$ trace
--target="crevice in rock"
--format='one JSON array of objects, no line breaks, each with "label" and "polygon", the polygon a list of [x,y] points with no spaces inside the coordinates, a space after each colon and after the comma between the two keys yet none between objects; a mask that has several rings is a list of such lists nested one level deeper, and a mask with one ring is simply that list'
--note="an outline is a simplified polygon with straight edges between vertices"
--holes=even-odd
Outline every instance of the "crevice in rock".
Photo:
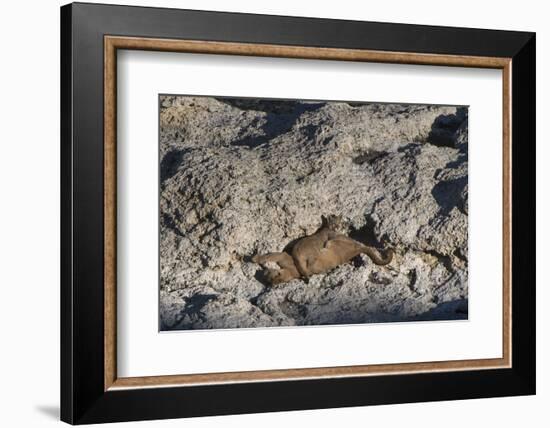
[{"label": "crevice in rock", "polygon": [[297,109],[310,110],[315,110],[327,104],[323,101],[320,102],[310,101],[275,99],[242,98],[221,98],[214,98],[220,102],[226,104],[244,111],[261,111],[267,113],[277,114],[281,115],[294,113]]},{"label": "crevice in rock", "polygon": [[[267,270],[265,269],[260,269],[254,274],[254,278],[259,282],[265,287],[264,291],[260,293],[260,294],[253,298],[257,302],[257,298],[267,290],[271,285],[267,277]],[[252,298],[250,301],[252,302]]]},{"label": "crevice in rock", "polygon": [[294,320],[299,320],[306,321],[303,325],[309,325],[306,320],[309,310],[307,306],[301,303],[293,302],[285,298],[279,305],[280,310],[285,316]]},{"label": "crevice in rock", "polygon": [[351,226],[349,231],[348,236],[355,240],[360,242],[368,246],[376,247],[378,249],[382,250],[382,245],[377,239],[374,230],[374,224],[368,219],[364,226],[357,228]]},{"label": "crevice in rock", "polygon": [[456,270],[453,264],[451,256],[444,255],[432,250],[426,250],[425,253],[437,258],[438,262],[444,266],[446,270],[450,273],[454,272]]},{"label": "crevice in rock", "polygon": [[415,292],[417,291],[416,286],[417,278],[418,280],[418,275],[416,269],[409,271],[407,275],[408,276],[410,280],[408,285],[409,289],[413,292]]},{"label": "crevice in rock", "polygon": [[162,223],[162,224],[165,228],[170,230],[177,235],[182,237],[184,236],[182,232],[180,230],[175,221],[171,216],[166,213],[162,213],[161,219]]},{"label": "crevice in rock", "polygon": [[309,178],[315,174],[319,172],[320,171],[316,169],[312,169],[311,171],[304,175],[296,178],[296,182],[301,184]]},{"label": "crevice in rock", "polygon": [[388,154],[387,153],[386,151],[381,151],[371,150],[367,152],[359,155],[353,158],[353,162],[356,164],[361,165],[365,163],[370,163]]},{"label": "crevice in rock", "polygon": [[468,158],[467,153],[462,154],[462,152],[456,159],[447,163],[444,168],[437,171],[436,172],[436,177],[437,179],[437,174],[446,169],[454,169],[459,167],[464,163],[468,161]]},{"label": "crevice in rock", "polygon": [[417,152],[421,145],[420,143],[415,141],[402,146],[397,149],[397,153],[404,153],[410,156],[414,157],[416,153],[412,152],[416,150]]},{"label": "crevice in rock", "polygon": [[467,257],[464,256],[459,248],[457,248],[453,253],[453,255],[462,261],[462,262],[467,263],[468,263]]},{"label": "crevice in rock", "polygon": [[369,275],[369,282],[376,284],[384,285],[388,285],[392,283],[393,281],[392,279],[386,276],[382,275],[378,272],[371,272]]},{"label": "crevice in rock", "polygon": [[357,102],[350,101],[346,102],[350,107],[355,108],[359,107],[363,107],[369,104],[370,103],[364,102]]}]

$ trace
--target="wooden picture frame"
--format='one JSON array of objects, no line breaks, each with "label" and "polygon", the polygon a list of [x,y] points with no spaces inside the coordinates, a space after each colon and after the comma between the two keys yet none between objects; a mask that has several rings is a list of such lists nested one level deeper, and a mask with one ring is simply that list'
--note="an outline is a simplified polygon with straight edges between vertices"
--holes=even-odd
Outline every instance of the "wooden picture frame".
[{"label": "wooden picture frame", "polygon": [[[531,33],[255,15],[86,4],[75,3],[61,8],[61,189],[62,195],[61,282],[61,419],[73,424],[380,404],[530,394],[535,393],[535,59],[535,35]],[[503,70],[503,289],[502,358],[395,364],[123,378],[116,376],[116,53],[118,49],[336,60],[490,68]]]}]

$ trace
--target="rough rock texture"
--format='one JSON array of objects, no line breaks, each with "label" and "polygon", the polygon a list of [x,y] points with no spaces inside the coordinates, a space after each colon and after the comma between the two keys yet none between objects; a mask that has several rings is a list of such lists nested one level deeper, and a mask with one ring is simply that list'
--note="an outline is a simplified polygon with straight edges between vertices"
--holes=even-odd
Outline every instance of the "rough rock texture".
[{"label": "rough rock texture", "polygon": [[[162,330],[331,324],[467,318],[468,307],[467,216],[467,108],[444,106],[279,101],[165,96],[161,98],[160,125],[161,192],[160,197],[160,313]],[[253,254],[283,250],[291,241],[316,231],[321,223],[321,215],[341,215],[348,226],[346,234],[370,245],[395,248],[395,258],[387,267],[376,266],[365,255],[328,273],[271,287],[262,282],[261,267],[249,260]]]}]

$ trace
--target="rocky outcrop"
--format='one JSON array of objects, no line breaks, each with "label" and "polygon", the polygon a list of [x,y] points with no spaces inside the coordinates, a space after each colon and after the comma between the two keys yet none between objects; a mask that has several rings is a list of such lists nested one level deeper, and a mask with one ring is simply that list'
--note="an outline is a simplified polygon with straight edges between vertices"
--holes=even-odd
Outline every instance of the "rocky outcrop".
[{"label": "rocky outcrop", "polygon": [[[458,319],[467,317],[467,211],[467,108],[443,106],[278,101],[165,96],[161,100],[160,125],[160,288],[160,310],[162,330],[332,324],[435,319]],[[262,282],[261,268],[249,259],[254,254],[281,250],[294,240],[318,230],[322,215],[341,215],[346,222],[348,235],[369,245],[395,248],[396,255],[388,266],[377,266],[363,256],[326,274],[313,276],[308,282],[297,280],[271,287]]]}]

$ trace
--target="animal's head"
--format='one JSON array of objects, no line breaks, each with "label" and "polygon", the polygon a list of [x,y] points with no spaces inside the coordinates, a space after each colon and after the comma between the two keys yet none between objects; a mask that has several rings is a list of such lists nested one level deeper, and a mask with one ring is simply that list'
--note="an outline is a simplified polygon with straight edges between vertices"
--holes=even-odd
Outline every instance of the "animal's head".
[{"label": "animal's head", "polygon": [[341,216],[334,215],[330,215],[326,216],[322,215],[324,216],[321,216],[322,222],[322,226],[323,228],[327,228],[334,231],[342,231],[345,229],[345,225],[343,220]]},{"label": "animal's head", "polygon": [[290,270],[286,269],[269,269],[264,279],[271,285],[276,285],[290,281],[297,278]]},{"label": "animal's head", "polygon": [[268,272],[266,276],[266,280],[272,285],[276,285],[285,282],[285,279],[281,273],[281,270],[275,270],[273,269]]}]

